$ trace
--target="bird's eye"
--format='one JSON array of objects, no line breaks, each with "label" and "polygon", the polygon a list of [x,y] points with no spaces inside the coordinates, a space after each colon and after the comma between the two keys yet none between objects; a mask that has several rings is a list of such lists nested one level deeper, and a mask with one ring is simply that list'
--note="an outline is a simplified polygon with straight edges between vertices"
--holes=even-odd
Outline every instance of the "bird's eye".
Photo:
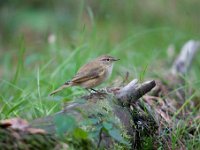
[{"label": "bird's eye", "polygon": [[109,59],[106,59],[106,61],[109,61]]}]

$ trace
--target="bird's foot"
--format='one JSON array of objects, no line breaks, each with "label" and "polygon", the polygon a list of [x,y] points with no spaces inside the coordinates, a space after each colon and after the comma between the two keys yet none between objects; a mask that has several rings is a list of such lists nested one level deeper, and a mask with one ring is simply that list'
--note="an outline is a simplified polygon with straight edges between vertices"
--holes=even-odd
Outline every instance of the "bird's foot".
[{"label": "bird's foot", "polygon": [[106,91],[104,89],[98,90],[96,90],[92,88],[90,89],[95,92],[97,94],[106,94]]},{"label": "bird's foot", "polygon": [[88,89],[86,89],[90,94],[91,95],[105,96],[107,93],[104,89],[98,90],[96,90],[92,88]]}]

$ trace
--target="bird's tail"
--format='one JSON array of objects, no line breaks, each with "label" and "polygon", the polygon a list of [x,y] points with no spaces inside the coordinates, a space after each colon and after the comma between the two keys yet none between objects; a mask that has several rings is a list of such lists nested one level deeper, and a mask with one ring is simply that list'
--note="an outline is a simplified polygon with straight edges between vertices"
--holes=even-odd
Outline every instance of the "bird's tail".
[{"label": "bird's tail", "polygon": [[67,82],[66,82],[61,86],[57,89],[50,93],[50,97],[51,96],[64,89],[70,86],[71,86],[70,81],[69,81]]}]

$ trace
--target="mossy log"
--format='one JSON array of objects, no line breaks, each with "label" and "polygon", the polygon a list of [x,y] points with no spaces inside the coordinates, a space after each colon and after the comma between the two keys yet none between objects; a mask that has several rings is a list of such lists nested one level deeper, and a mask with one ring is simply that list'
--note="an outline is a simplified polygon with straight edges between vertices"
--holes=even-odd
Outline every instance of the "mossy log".
[{"label": "mossy log", "polygon": [[[80,103],[76,102],[69,104],[61,111],[52,116],[47,117],[38,119],[33,121],[32,124],[35,127],[43,128],[48,132],[55,133],[56,131],[55,120],[56,116],[63,115],[73,116],[77,122],[81,122],[90,118],[99,118],[99,116],[105,116],[111,118],[117,118],[120,120],[118,124],[126,129],[125,133],[130,137],[129,140],[131,141],[132,147],[138,146],[141,141],[141,134],[143,131],[147,135],[153,135],[156,128],[155,121],[154,123],[153,118],[143,111],[143,113],[139,112],[143,109],[142,103],[140,107],[140,103],[139,99],[153,88],[156,86],[155,81],[150,81],[139,84],[137,80],[134,80],[125,86],[120,88],[111,88],[106,91],[101,91],[89,94],[81,97],[80,99],[86,101]],[[113,137],[108,136],[103,132],[101,136],[94,141],[93,145],[96,147],[113,147]],[[102,117],[104,121],[106,119]]]}]

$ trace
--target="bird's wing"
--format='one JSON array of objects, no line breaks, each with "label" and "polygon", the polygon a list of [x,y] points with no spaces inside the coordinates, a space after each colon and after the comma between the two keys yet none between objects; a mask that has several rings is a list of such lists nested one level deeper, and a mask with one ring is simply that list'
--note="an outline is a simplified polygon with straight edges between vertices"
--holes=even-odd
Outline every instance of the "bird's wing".
[{"label": "bird's wing", "polygon": [[76,75],[71,81],[74,82],[78,83],[81,82],[87,81],[92,79],[97,78],[104,73],[104,69],[101,67],[95,65],[91,65],[91,63],[89,68],[88,65],[90,64],[87,64],[81,68],[80,69]]}]

